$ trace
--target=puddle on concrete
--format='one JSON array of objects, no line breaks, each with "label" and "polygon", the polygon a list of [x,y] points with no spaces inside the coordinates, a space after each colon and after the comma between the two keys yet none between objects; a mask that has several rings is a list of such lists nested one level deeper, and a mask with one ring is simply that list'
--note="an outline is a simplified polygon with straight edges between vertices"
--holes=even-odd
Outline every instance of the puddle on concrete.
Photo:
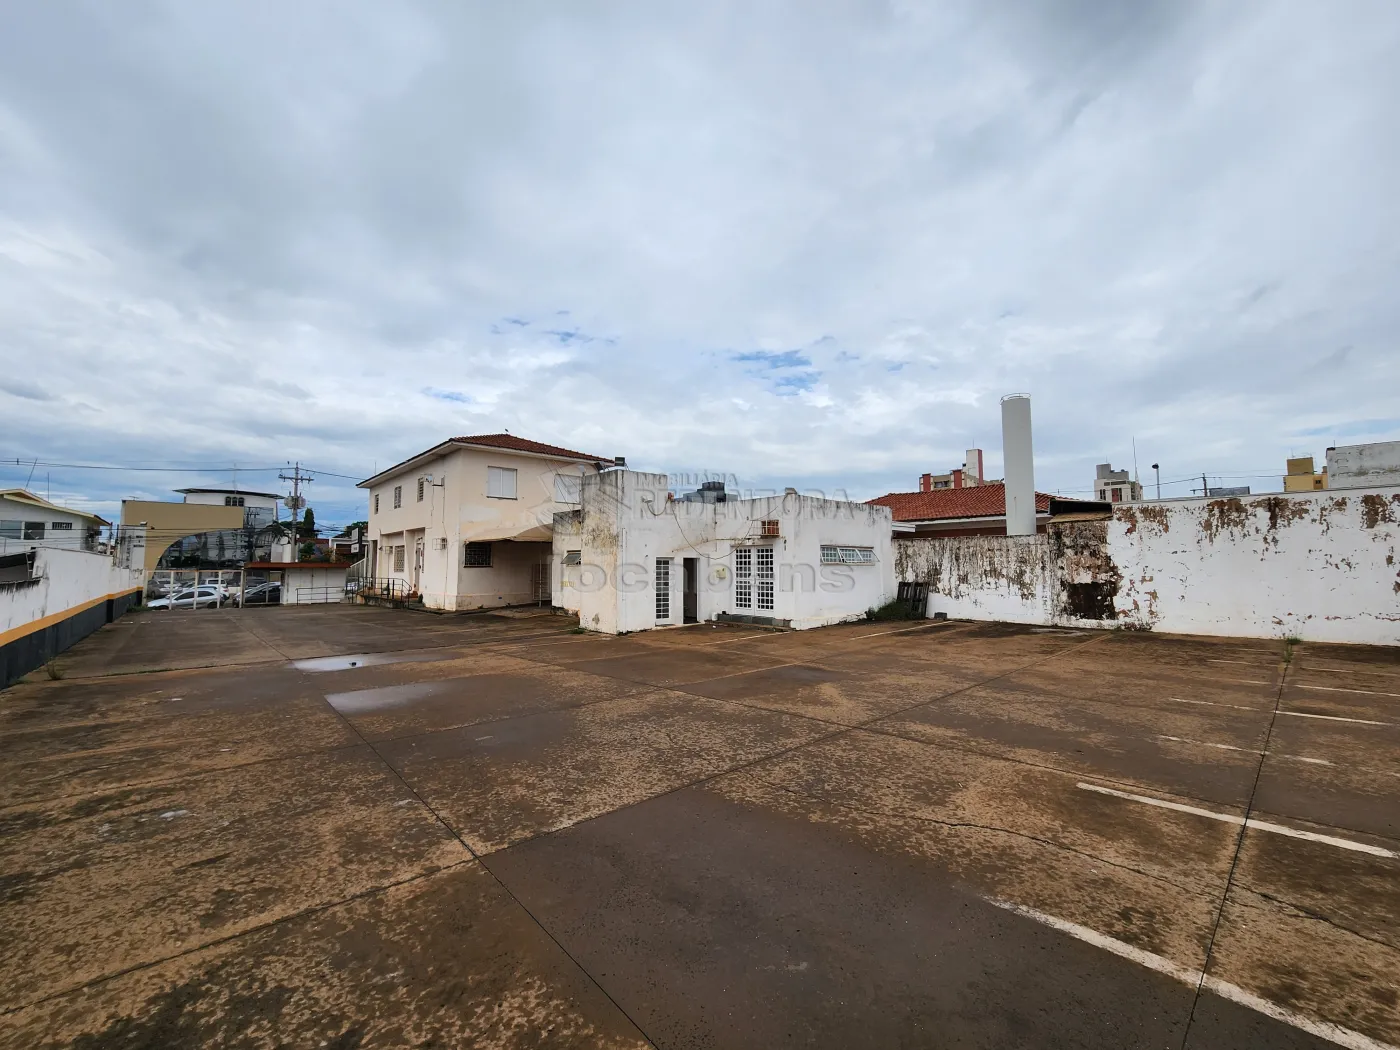
[{"label": "puddle on concrete", "polygon": [[363,690],[326,694],[326,700],[339,712],[346,715],[381,710],[406,704],[438,692],[444,687],[442,682],[404,684]]},{"label": "puddle on concrete", "polygon": [[404,662],[428,662],[450,659],[457,655],[455,651],[444,650],[440,652],[426,652],[408,653],[396,652],[351,654],[293,661],[292,666],[298,670],[309,672],[327,672]]}]

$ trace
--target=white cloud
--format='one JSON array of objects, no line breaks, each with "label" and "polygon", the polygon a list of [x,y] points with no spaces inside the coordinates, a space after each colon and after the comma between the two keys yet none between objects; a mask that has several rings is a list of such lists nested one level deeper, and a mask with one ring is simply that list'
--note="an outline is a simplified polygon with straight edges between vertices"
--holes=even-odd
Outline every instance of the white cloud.
[{"label": "white cloud", "polygon": [[[1400,252],[1398,11],[1380,0],[1336,12],[1306,5],[1146,3],[691,5],[642,3],[556,8],[306,3],[278,9],[275,32],[250,7],[151,3],[96,7],[79,24],[51,5],[14,5],[0,19],[0,321],[5,357],[3,456],[85,462],[278,464],[295,458],[341,474],[367,474],[454,433],[510,430],[660,469],[733,473],[759,484],[825,485],[869,496],[953,465],[975,444],[999,470],[998,395],[1017,389],[1033,393],[1041,488],[1085,489],[1100,459],[1162,461],[1165,475],[1265,473],[1364,424],[1368,438],[1397,437],[1394,276]],[[91,473],[62,480],[109,503],[158,477]],[[348,521],[358,494],[330,478],[317,495]],[[758,353],[806,364],[760,368]]]}]

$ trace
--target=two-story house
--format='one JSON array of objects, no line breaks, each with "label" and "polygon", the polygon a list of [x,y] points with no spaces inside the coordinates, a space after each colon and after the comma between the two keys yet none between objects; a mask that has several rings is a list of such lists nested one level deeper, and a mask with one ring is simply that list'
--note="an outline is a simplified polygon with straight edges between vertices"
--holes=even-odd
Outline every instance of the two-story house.
[{"label": "two-story house", "polygon": [[579,505],[583,477],[613,464],[613,460],[501,433],[451,438],[359,483],[369,494],[367,575],[373,578],[399,580],[429,608],[457,610],[550,601],[553,514],[574,509]]}]

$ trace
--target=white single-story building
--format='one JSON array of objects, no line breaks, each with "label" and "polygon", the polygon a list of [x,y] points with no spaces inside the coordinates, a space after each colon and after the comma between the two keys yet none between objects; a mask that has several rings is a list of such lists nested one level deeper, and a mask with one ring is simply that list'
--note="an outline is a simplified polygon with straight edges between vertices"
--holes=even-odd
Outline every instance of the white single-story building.
[{"label": "white single-story building", "polygon": [[555,514],[553,533],[553,605],[578,613],[581,627],[606,633],[623,633],[721,618],[805,629],[859,618],[895,598],[896,586],[891,546],[892,522],[888,507],[798,495],[794,488],[779,496],[735,500],[716,482],[677,499],[668,489],[668,475],[607,469],[583,478],[579,509]]},{"label": "white single-story building", "polygon": [[22,553],[38,547],[46,547],[96,551],[101,530],[111,524],[99,516],[54,504],[25,489],[0,489],[0,555]]}]

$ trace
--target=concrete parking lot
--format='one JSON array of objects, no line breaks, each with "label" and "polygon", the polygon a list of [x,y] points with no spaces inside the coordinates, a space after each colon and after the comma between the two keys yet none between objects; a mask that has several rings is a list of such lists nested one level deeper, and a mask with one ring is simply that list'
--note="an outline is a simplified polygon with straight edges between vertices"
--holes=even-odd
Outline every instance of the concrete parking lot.
[{"label": "concrete parking lot", "polygon": [[39,674],[0,695],[0,1047],[439,1047],[1382,1047],[1400,1042],[1400,650],[966,624],[857,624],[798,633],[706,625],[617,638],[575,633],[565,618],[542,614],[450,616],[343,606],[132,614],[64,655],[61,681]]}]

